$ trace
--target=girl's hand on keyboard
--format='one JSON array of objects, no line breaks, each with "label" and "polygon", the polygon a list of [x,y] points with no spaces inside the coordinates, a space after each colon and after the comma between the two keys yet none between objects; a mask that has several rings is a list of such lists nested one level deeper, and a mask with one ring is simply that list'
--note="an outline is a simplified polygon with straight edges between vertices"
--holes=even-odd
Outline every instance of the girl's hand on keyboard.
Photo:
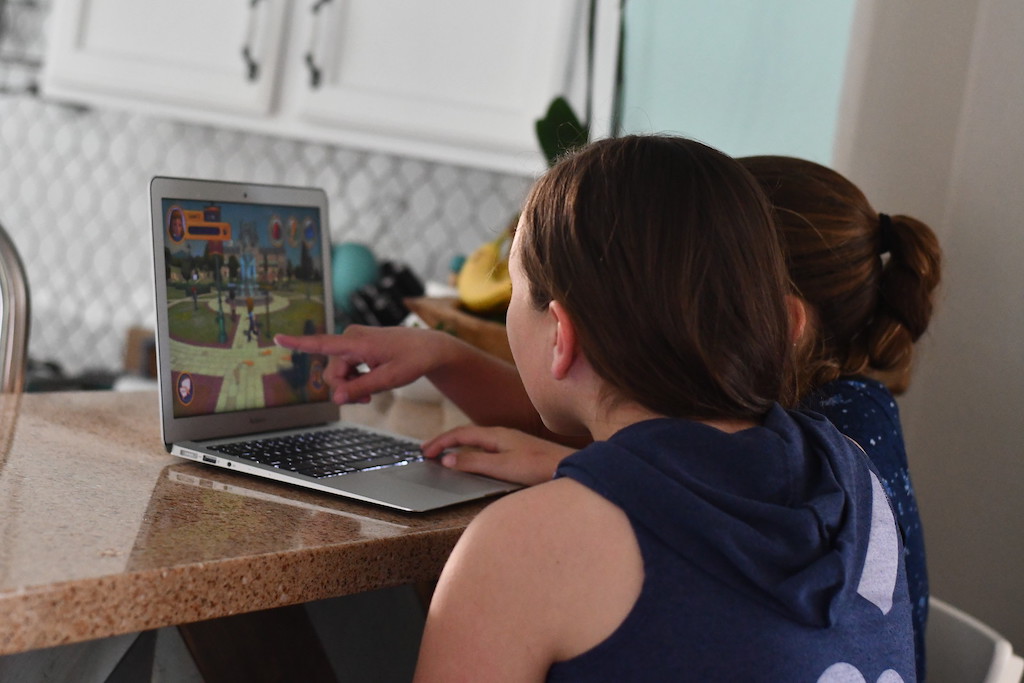
[{"label": "girl's hand on keyboard", "polygon": [[528,485],[542,483],[551,479],[559,462],[575,450],[516,430],[498,427],[462,426],[444,433],[422,444],[424,456],[428,458],[437,458],[442,465],[458,470],[480,474],[507,481]]}]

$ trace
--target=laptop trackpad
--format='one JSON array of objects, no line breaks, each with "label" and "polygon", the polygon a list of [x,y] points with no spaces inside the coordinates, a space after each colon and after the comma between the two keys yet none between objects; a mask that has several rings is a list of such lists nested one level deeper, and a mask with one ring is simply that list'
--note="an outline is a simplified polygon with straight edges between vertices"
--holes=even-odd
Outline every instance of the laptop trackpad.
[{"label": "laptop trackpad", "polygon": [[418,511],[519,489],[519,485],[452,470],[432,462],[416,462],[406,465],[346,475],[324,483],[360,498],[396,506],[412,511]]}]

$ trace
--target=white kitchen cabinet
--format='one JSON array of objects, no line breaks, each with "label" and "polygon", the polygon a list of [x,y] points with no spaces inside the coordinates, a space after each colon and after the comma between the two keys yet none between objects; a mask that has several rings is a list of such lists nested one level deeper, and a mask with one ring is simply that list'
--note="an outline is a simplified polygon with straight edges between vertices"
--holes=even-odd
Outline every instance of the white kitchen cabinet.
[{"label": "white kitchen cabinet", "polygon": [[[93,104],[121,99],[141,105],[165,105],[247,115],[270,115],[276,74],[280,61],[286,5],[282,0],[259,0],[253,3],[197,0],[144,1],[132,0],[57,0],[53,7],[44,74],[44,92],[57,97]],[[254,65],[251,74],[242,52],[246,45]]]},{"label": "white kitchen cabinet", "polygon": [[47,97],[84,104],[124,108],[191,121],[514,172],[535,172],[544,168],[533,126],[556,95],[567,95],[580,108],[586,73],[582,59],[587,17],[583,0],[219,0],[55,0],[42,87]]}]

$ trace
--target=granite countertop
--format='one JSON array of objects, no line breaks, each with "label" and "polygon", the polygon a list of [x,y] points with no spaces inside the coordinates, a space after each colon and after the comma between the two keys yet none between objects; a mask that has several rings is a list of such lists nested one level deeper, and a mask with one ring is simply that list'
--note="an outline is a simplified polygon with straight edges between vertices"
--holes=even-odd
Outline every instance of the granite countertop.
[{"label": "granite countertop", "polygon": [[[314,600],[436,577],[464,527],[487,502],[466,504],[428,514],[407,514],[170,457],[161,444],[156,391],[135,392],[85,392],[0,395],[0,614],[0,655]],[[422,403],[382,394],[369,405],[344,408],[343,418],[423,439],[466,420],[450,403]]]}]

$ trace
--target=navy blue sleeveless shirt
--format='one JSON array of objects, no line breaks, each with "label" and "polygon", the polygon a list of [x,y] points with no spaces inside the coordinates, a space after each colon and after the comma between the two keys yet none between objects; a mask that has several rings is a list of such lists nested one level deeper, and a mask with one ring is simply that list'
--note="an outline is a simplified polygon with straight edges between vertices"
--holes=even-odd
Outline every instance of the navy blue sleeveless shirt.
[{"label": "navy blue sleeveless shirt", "polygon": [[890,503],[867,457],[822,416],[786,411],[776,405],[761,425],[731,435],[693,421],[666,418],[637,423],[564,459],[555,476],[572,478],[621,507],[631,521],[644,562],[645,578],[639,598],[627,618],[610,637],[586,653],[550,667],[548,681],[860,681],[915,681],[914,648],[902,550]]}]

